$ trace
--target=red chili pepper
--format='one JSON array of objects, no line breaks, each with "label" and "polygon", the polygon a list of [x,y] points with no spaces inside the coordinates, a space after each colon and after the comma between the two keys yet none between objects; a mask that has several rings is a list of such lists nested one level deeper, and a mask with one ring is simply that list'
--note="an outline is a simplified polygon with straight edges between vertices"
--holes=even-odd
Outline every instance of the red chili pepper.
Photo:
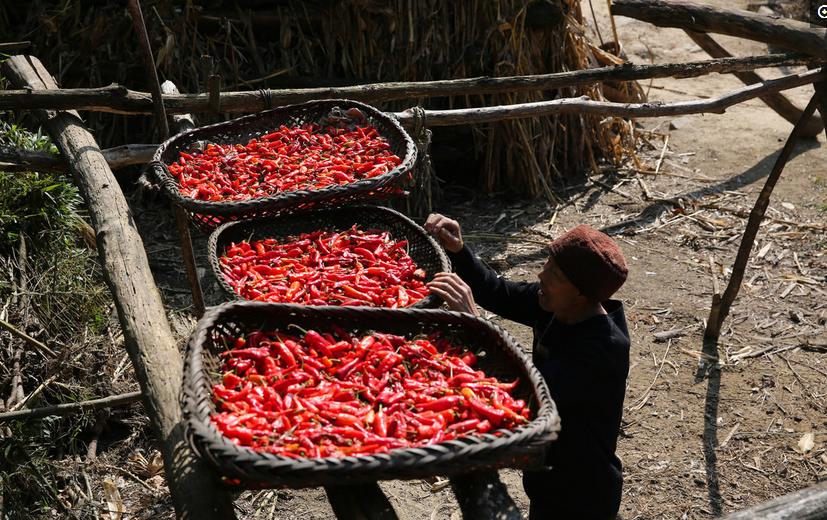
[{"label": "red chili pepper", "polygon": [[416,406],[420,409],[425,410],[440,411],[458,407],[466,398],[462,396],[455,395],[453,396],[448,396],[437,399],[433,401],[422,403]]},{"label": "red chili pepper", "polygon": [[[530,411],[525,402],[512,397],[509,392],[517,383],[503,383],[478,371],[471,371],[462,359],[467,351],[440,336],[411,341],[396,335],[378,333],[357,337],[335,326],[333,334],[307,331],[301,340],[283,332],[255,331],[241,341],[226,337],[225,343],[239,346],[224,356],[222,383],[214,386],[213,391],[217,412],[211,417],[216,427],[236,443],[287,457],[341,456],[380,452],[399,447],[439,442],[474,432],[484,433],[494,428],[511,428],[530,420]],[[460,367],[465,367],[471,373],[453,374]],[[256,359],[265,350],[268,354],[262,359]]]},{"label": "red chili pepper", "polygon": [[[219,259],[226,280],[240,296],[248,299],[310,304],[331,303],[342,305],[368,305],[409,306],[427,296],[429,291],[422,278],[414,276],[415,266],[409,256],[390,237],[387,231],[363,231],[354,226],[348,230],[336,233],[318,231],[291,237],[280,243],[272,239],[232,244]],[[377,264],[374,269],[363,265]]]},{"label": "red chili pepper", "polygon": [[331,356],[330,346],[331,346],[330,342],[319,334],[318,332],[312,330],[305,333],[304,339],[308,344],[312,348],[316,349],[325,356]]}]

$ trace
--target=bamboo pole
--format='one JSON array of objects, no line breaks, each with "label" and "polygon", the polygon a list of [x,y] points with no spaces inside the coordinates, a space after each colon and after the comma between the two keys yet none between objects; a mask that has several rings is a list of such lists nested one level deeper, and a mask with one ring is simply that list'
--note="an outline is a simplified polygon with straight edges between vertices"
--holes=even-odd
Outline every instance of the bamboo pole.
[{"label": "bamboo pole", "polygon": [[[68,160],[72,174],[87,205],[94,229],[104,277],[113,297],[129,355],[144,398],[144,405],[158,439],[164,459],[167,480],[176,511],[180,518],[235,518],[230,495],[221,488],[217,479],[201,460],[195,457],[188,444],[178,398],[182,373],[182,361],[170,328],[160,295],[153,279],[141,238],[122,192],[91,134],[85,128],[77,113],[38,111],[37,115],[61,152]],[[35,89],[58,88],[53,78],[35,57],[13,56],[4,63],[4,71],[7,78],[20,87]]]},{"label": "bamboo pole", "polygon": [[[158,78],[152,51],[139,0],[127,0],[133,21],[133,27],[138,39],[145,68],[151,79],[152,96],[155,118],[162,141],[169,137],[169,128],[162,95],[163,89]],[[173,203],[173,210],[181,244],[182,258],[189,283],[190,283],[194,314],[198,318],[203,316],[205,309],[202,289],[198,277],[189,227],[186,214],[183,208]],[[192,120],[191,116],[175,119],[176,123],[188,129]],[[165,81],[165,85],[169,91],[177,93],[177,89],[173,83]]]},{"label": "bamboo pole", "polygon": [[672,27],[699,32],[719,33],[777,45],[784,48],[827,59],[827,29],[813,27],[808,23],[795,20],[773,18],[743,10],[715,7],[682,0],[613,0],[612,14],[630,17],[662,27]]},{"label": "bamboo pole", "polygon": [[[677,64],[645,65],[627,64],[616,66],[539,75],[492,78],[488,77],[418,82],[380,83],[340,87],[224,92],[217,96],[221,111],[227,113],[254,112],[276,106],[318,99],[344,98],[376,103],[391,100],[539,90],[553,90],[566,87],[612,81],[628,81],[667,77],[684,78],[696,77],[714,73],[727,73],[771,67],[817,64],[820,60],[802,55],[786,54],[705,60]],[[149,93],[130,90],[117,84],[105,87],[43,91],[15,90],[0,91],[0,109],[67,109],[129,114],[152,114],[152,99]],[[211,112],[214,108],[209,93],[162,95],[166,112],[175,114]]]}]

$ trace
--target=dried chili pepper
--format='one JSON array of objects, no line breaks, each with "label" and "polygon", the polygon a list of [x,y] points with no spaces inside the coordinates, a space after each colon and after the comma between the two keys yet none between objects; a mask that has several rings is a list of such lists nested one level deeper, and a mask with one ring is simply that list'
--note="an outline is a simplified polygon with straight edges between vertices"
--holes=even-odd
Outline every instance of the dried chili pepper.
[{"label": "dried chili pepper", "polygon": [[346,184],[388,173],[401,163],[401,159],[391,152],[389,143],[373,126],[344,128],[309,123],[292,127],[282,126],[270,133],[250,139],[246,144],[208,144],[202,151],[180,152],[177,160],[167,167],[178,183],[178,190],[182,195],[200,200],[215,201],[238,201],[272,196],[281,193],[302,190],[314,190],[336,185]]},{"label": "dried chili pepper", "polygon": [[225,338],[228,350],[220,355],[224,359],[222,380],[212,388],[217,410],[211,420],[223,434],[239,445],[288,457],[346,456],[382,452],[401,447],[419,446],[468,435],[485,433],[495,428],[512,428],[528,421],[532,415],[526,402],[511,395],[519,381],[502,382],[468,366],[477,362],[475,354],[434,333],[427,339],[409,340],[400,336],[378,333],[358,336],[336,326],[331,332],[305,331],[302,338],[278,331],[257,331],[239,339]]},{"label": "dried chili pepper", "polygon": [[245,241],[230,245],[219,259],[223,275],[234,291],[245,299],[311,305],[323,304],[402,307],[410,306],[420,301],[431,293],[425,283],[425,272],[417,266],[401,245],[408,241],[394,241],[387,231],[363,230],[354,226],[345,231],[336,233],[318,231],[289,237],[280,242],[271,238],[249,242]]}]

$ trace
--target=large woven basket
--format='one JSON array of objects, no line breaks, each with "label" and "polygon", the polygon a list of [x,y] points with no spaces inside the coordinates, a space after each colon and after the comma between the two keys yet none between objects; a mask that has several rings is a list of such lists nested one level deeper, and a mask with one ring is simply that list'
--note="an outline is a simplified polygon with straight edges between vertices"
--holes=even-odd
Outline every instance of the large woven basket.
[{"label": "large woven basket", "polygon": [[[161,144],[155,153],[149,168],[165,195],[174,203],[184,208],[195,225],[204,230],[209,230],[226,221],[239,220],[328,206],[338,206],[360,201],[364,202],[393,197],[402,192],[400,186],[416,159],[416,148],[412,139],[394,118],[366,104],[349,100],[321,100],[286,106],[231,120],[201,127],[175,135]],[[179,153],[189,151],[209,143],[223,144],[246,143],[252,138],[268,133],[283,124],[288,126],[323,121],[334,111],[338,114],[350,108],[357,108],[390,144],[391,151],[403,161],[389,173],[347,184],[331,186],[315,190],[300,190],[280,193],[274,196],[240,201],[215,202],[198,200],[184,196],[179,191],[177,181],[170,173],[167,166],[178,159]]]},{"label": "large woven basket", "polygon": [[[226,223],[212,232],[208,244],[209,261],[214,275],[225,293],[233,299],[241,299],[226,280],[222,273],[219,258],[231,243],[246,240],[255,240],[267,238],[275,238],[281,241],[289,236],[321,230],[337,232],[346,230],[356,224],[365,230],[370,229],[389,231],[392,238],[396,240],[408,239],[408,253],[417,265],[425,271],[427,281],[431,281],[437,272],[451,272],[451,264],[442,248],[421,227],[401,213],[388,208],[376,206],[350,206],[247,221]],[[430,295],[411,306],[417,308],[438,307],[441,303],[441,299],[434,295]]]},{"label": "large woven basket", "polygon": [[[559,418],[545,382],[526,354],[510,335],[492,323],[469,314],[429,309],[387,309],[360,307],[300,306],[253,302],[233,302],[210,309],[199,322],[188,343],[184,369],[182,401],[189,439],[195,451],[217,469],[228,485],[247,488],[278,487],[296,488],[467,473],[472,471],[507,467],[532,468],[543,463],[545,450],[559,429]],[[323,331],[334,324],[356,332],[379,331],[410,336],[433,331],[451,332],[479,355],[479,367],[487,373],[505,380],[520,379],[515,395],[529,403],[534,419],[529,423],[512,430],[499,430],[498,435],[488,434],[469,436],[417,448],[396,449],[387,453],[361,456],[293,459],[255,451],[235,444],[223,436],[210,422],[210,414],[215,410],[211,397],[211,386],[218,382],[220,362],[218,353],[224,350],[220,337],[227,335],[240,335],[256,330],[282,329],[291,324]]]}]

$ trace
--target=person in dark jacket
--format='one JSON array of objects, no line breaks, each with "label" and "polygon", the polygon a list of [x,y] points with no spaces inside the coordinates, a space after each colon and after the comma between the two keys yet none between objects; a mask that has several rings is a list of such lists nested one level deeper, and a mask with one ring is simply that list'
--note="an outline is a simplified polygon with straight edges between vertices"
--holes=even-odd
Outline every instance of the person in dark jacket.
[{"label": "person in dark jacket", "polygon": [[507,319],[533,327],[533,361],[546,380],[561,419],[561,430],[557,440],[552,442],[543,469],[523,472],[524,489],[530,500],[530,520],[549,519],[607,520],[615,518],[620,507],[622,484],[622,465],[615,453],[621,420],[629,362],[630,341],[622,303],[609,298],[621,287],[627,276],[626,262],[620,249],[610,237],[583,224],[557,238],[549,245],[549,257],[538,276],[539,282],[517,282],[505,280],[477,257],[463,242],[460,226],[456,221],[439,214],[431,214],[424,228],[438,239],[449,254],[456,273],[438,273],[429,285],[432,292],[443,298],[453,310],[479,314],[476,304]]}]

